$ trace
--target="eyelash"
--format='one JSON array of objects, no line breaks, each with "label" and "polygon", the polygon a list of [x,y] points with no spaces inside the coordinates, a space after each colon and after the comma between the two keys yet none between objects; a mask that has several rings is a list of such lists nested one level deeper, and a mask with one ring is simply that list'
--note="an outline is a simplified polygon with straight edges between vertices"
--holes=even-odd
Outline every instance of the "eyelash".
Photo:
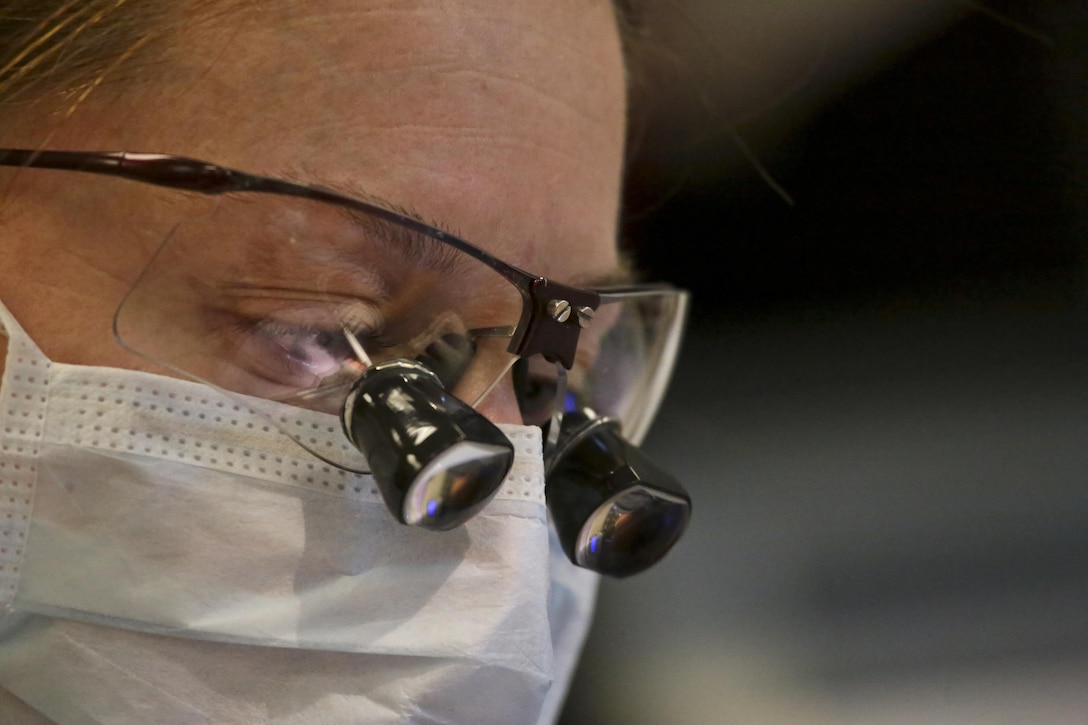
[{"label": "eyelash", "polygon": [[[256,318],[245,317],[237,319],[234,325],[238,351],[245,358],[241,365],[256,375],[279,385],[304,389],[319,386],[326,379],[343,369],[345,362],[356,358],[341,329],[334,330],[286,322],[272,318]],[[379,350],[385,344],[380,333],[373,330],[357,330],[352,332],[366,350]]]},{"label": "eyelash", "polygon": [[[351,351],[344,337],[344,333],[340,330],[333,331],[314,327],[295,325],[268,319],[254,321],[252,326],[256,333],[274,339],[291,339],[295,344],[281,346],[289,351],[293,350],[296,345],[314,342],[322,349],[329,350],[335,346],[342,346],[344,352],[350,353],[344,357],[349,357]],[[369,339],[369,335],[355,331],[356,338]]]}]

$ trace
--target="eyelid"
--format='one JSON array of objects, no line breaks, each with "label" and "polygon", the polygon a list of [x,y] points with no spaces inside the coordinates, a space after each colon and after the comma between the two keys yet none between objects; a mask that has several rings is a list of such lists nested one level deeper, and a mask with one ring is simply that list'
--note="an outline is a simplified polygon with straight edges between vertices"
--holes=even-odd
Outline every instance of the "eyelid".
[{"label": "eyelid", "polygon": [[255,320],[264,320],[300,329],[306,329],[317,332],[338,332],[346,328],[356,332],[364,330],[370,333],[379,333],[385,324],[384,317],[377,303],[355,297],[324,295],[286,290],[248,290],[236,291],[228,295],[235,298],[232,303],[235,314]]}]

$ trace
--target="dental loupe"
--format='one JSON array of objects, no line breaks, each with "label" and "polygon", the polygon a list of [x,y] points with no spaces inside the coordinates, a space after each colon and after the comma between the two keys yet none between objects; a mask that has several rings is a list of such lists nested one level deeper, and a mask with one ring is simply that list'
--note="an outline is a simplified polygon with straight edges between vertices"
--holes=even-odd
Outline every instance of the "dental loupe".
[{"label": "dental loupe", "polygon": [[680,538],[688,523],[691,505],[689,496],[680,484],[622,436],[618,422],[596,416],[588,409],[563,414],[558,439],[546,456],[546,498],[560,540],[569,559],[579,566],[615,577],[624,577],[639,573],[660,560]]},{"label": "dental loupe", "polygon": [[[458,381],[472,355],[472,341],[457,335],[446,335],[416,360],[396,360],[373,366],[354,385],[345,402],[341,418],[347,437],[366,457],[388,508],[401,523],[436,530],[451,529],[469,520],[495,495],[514,461],[513,445],[494,424],[446,390]],[[637,574],[660,560],[681,537],[690,516],[691,500],[680,484],[622,436],[620,422],[583,408],[557,413],[544,427],[547,505],[565,553],[575,565],[617,578]],[[565,372],[557,366],[559,394],[565,394]]]},{"label": "dental loupe", "polygon": [[341,418],[347,438],[368,457],[369,466],[387,506],[400,523],[443,531],[460,525],[476,514],[496,493],[514,461],[514,446],[494,424],[445,390],[444,381],[458,380],[471,356],[471,342],[462,336],[449,335],[431,346],[421,358],[431,363],[400,359],[375,365],[355,383],[345,401]]}]

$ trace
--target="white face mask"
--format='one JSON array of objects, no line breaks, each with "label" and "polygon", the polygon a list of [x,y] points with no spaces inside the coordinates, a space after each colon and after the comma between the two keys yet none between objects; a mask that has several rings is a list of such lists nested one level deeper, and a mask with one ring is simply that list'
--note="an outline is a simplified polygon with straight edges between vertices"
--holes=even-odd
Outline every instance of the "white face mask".
[{"label": "white face mask", "polygon": [[[539,429],[501,426],[516,448],[515,465],[498,495],[481,514],[459,529],[438,533],[398,525],[389,515],[371,479],[325,465],[239,404],[200,384],[131,371],[50,363],[0,304],[0,320],[10,339],[0,407],[0,686],[56,723],[533,723],[554,721],[584,638],[596,590],[597,576],[569,564],[548,529]],[[290,414],[323,445],[348,446],[335,417],[291,408]]]}]

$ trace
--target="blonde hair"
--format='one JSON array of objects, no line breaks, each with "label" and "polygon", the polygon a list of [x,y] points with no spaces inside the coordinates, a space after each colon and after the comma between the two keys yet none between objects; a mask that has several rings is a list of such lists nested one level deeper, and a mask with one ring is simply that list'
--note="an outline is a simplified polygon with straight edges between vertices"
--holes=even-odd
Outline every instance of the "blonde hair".
[{"label": "blonde hair", "polygon": [[[155,50],[161,47],[155,40],[164,36],[171,23],[199,6],[201,11],[226,11],[241,4],[235,0],[0,0],[0,109],[58,93],[62,99],[77,101],[101,85],[129,79],[147,65]],[[641,56],[638,48],[644,41],[642,0],[612,0],[628,58]]]},{"label": "blonde hair", "polygon": [[177,2],[155,0],[0,0],[0,104],[7,111],[15,104],[33,101],[47,95],[75,103],[101,84],[123,77],[154,36],[153,29],[167,26],[166,9]]}]

